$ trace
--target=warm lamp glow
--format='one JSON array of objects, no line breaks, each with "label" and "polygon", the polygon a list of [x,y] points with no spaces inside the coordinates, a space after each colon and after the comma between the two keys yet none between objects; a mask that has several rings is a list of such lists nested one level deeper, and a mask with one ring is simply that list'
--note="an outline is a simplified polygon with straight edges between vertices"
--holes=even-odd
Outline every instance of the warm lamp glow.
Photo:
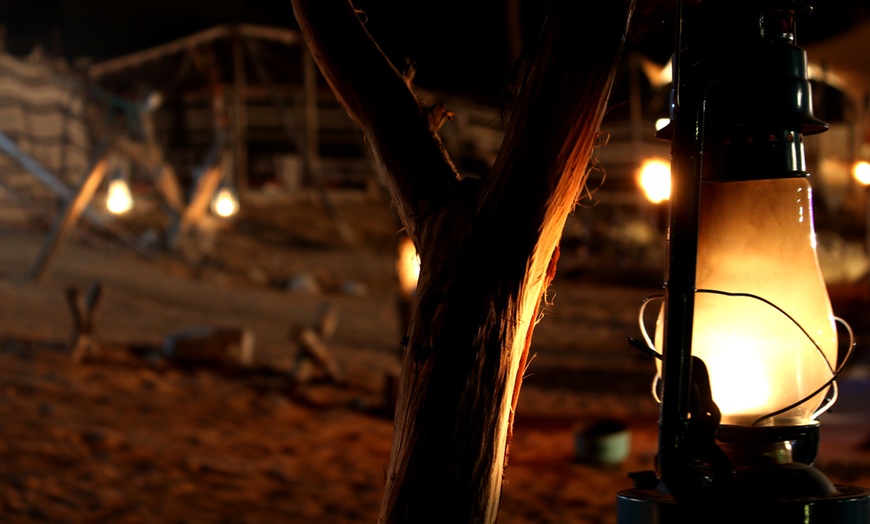
[{"label": "warm lamp glow", "polygon": [[670,60],[663,65],[644,59],[641,63],[642,68],[650,84],[657,89],[659,89],[672,82],[673,73],[672,64]]},{"label": "warm lamp glow", "polygon": [[[697,266],[697,289],[693,326],[692,354],[702,359],[709,370],[713,399],[722,411],[722,424],[747,425],[812,425],[823,400],[824,392],[794,408],[771,417],[766,416],[808,397],[830,379],[837,364],[837,333],[832,309],[816,256],[809,181],[803,178],[736,182],[705,182],[702,189]],[[660,314],[655,344],[662,351],[662,318]],[[744,295],[732,296],[708,292],[704,290]]]},{"label": "warm lamp glow", "polygon": [[212,211],[217,215],[224,218],[230,217],[236,214],[239,209],[239,204],[233,192],[228,187],[221,187],[216,193],[212,201],[211,206]]},{"label": "warm lamp glow", "polygon": [[860,183],[866,186],[870,185],[870,162],[864,161],[857,161],[853,166],[853,177]]},{"label": "warm lamp glow", "polygon": [[110,180],[106,203],[108,210],[114,214],[122,214],[130,210],[133,205],[133,201],[130,189],[126,181],[121,178]]},{"label": "warm lamp glow", "polygon": [[744,341],[742,336],[726,336],[721,339],[717,350],[707,352],[706,364],[715,371],[716,380],[712,386],[717,395],[716,401],[721,411],[728,413],[758,412],[771,403],[774,392],[762,371],[763,361],[752,349],[742,345]]},{"label": "warm lamp glow", "polygon": [[660,159],[649,159],[644,161],[639,171],[638,178],[639,184],[643,190],[646,197],[652,203],[657,204],[669,199],[671,188],[671,178],[670,165],[667,161]]},{"label": "warm lamp glow", "polygon": [[405,236],[400,243],[397,264],[397,270],[402,293],[406,296],[410,296],[415,293],[420,271],[420,258],[412,241]]},{"label": "warm lamp glow", "polygon": [[670,122],[670,118],[660,118],[655,121],[655,125],[654,126],[656,131],[659,131],[667,126]]}]

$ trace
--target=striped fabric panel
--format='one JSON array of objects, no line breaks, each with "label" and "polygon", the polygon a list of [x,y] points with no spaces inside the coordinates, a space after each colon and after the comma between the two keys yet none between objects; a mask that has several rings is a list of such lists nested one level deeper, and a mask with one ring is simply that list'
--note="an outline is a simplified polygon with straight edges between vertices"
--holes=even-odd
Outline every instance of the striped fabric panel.
[{"label": "striped fabric panel", "polygon": [[[34,63],[5,54],[0,54],[0,130],[16,143],[19,148],[71,186],[76,184],[88,166],[91,147],[89,133],[84,117],[86,100],[84,84],[73,76],[59,73],[43,63]],[[0,175],[3,185],[34,198],[54,200],[56,196],[38,180],[20,167],[16,162],[0,152]],[[0,192],[0,204],[4,207],[14,204]]]}]

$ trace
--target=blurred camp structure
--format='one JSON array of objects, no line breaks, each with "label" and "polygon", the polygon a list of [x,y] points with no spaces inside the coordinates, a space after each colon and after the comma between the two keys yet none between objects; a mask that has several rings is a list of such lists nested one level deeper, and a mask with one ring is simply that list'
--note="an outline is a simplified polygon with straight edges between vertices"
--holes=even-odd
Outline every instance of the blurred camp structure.
[{"label": "blurred camp structure", "polygon": [[[219,190],[229,191],[245,209],[303,197],[316,203],[332,219],[334,239],[349,245],[361,240],[338,206],[339,194],[383,200],[376,168],[360,133],[322,79],[295,29],[244,24],[216,26],[149,49],[76,68],[37,51],[26,57],[0,55],[0,118],[3,200],[2,219],[49,222],[83,189],[90,170],[103,158],[110,163],[82,212],[88,225],[114,233],[136,249],[169,249],[195,262],[208,247],[216,222],[208,204]],[[638,170],[645,159],[669,157],[669,142],[655,138],[656,122],[668,117],[670,80],[668,67],[635,50],[626,54],[615,85],[596,160],[592,166],[587,189],[578,201],[583,209],[568,220],[562,254],[575,270],[608,268],[657,272],[663,259],[665,205],[648,203],[637,183]],[[866,83],[855,80],[860,64],[837,64],[837,46],[850,45],[870,34],[866,23],[845,35],[809,46],[811,63],[815,52],[824,60],[813,67],[816,113],[831,124],[830,130],[806,143],[817,196],[817,222],[824,256],[831,256],[830,278],[845,280],[860,278],[866,271],[864,237],[866,196],[849,174],[852,162],[868,155]],[[425,103],[443,103],[453,115],[440,133],[460,172],[478,177],[487,172],[500,147],[503,130],[501,108],[467,98],[419,88],[417,93]],[[123,176],[131,186],[134,208],[123,216],[110,217],[103,206],[110,179]]]}]

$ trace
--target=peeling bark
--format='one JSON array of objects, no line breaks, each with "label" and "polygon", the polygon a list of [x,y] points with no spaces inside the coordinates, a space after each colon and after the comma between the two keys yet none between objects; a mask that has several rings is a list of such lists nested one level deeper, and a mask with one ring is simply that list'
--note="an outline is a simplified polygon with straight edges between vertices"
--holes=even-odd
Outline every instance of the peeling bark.
[{"label": "peeling bark", "polygon": [[422,267],[403,362],[386,490],[379,521],[383,523],[492,523],[496,518],[512,418],[538,308],[555,269],[556,252],[566,218],[573,208],[585,178],[634,3],[554,0],[528,63],[502,148],[490,174],[481,180],[461,178],[435,133],[448,115],[444,108],[425,108],[414,95],[408,80],[393,67],[368,34],[348,0],[293,0],[294,12],[318,66],[350,115],[358,122],[382,169],[395,207],[421,257]]}]

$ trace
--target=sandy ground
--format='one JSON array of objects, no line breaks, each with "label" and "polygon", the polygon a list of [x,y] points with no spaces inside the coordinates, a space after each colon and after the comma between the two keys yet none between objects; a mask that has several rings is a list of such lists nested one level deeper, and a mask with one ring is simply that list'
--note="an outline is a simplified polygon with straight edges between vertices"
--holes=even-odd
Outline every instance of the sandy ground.
[{"label": "sandy ground", "polygon": [[[0,521],[14,523],[366,523],[376,522],[390,445],[391,421],[386,393],[387,378],[396,372],[400,332],[393,265],[396,227],[385,204],[350,200],[342,208],[360,241],[352,248],[330,241],[330,221],[311,203],[281,203],[282,215],[258,207],[206,245],[194,265],[174,257],[143,258],[111,239],[78,236],[62,247],[44,279],[36,282],[25,277],[45,237],[42,230],[10,224],[0,232]],[[501,523],[616,523],[615,496],[630,485],[628,472],[652,468],[656,445],[656,407],[649,393],[652,363],[628,348],[625,336],[638,336],[637,307],[655,286],[620,283],[576,271],[569,254],[555,283],[555,303],[536,332],[533,350],[537,353],[522,391],[499,517]],[[824,433],[819,465],[834,481],[870,486],[869,424],[861,401],[870,391],[858,366],[845,387],[844,409],[832,416],[830,438]],[[248,369],[183,367],[160,353],[166,336],[194,326],[243,327],[254,333],[256,365]],[[300,349],[291,332],[314,323],[326,303],[338,310],[337,330],[327,344],[346,378],[341,385],[317,378],[303,383],[292,379]],[[573,441],[578,430],[606,418],[616,418],[631,430],[631,454],[619,464],[605,467],[578,461]],[[94,318],[101,351],[76,364],[68,346],[73,325],[64,290],[71,287],[84,291],[97,281],[105,293]]]}]

